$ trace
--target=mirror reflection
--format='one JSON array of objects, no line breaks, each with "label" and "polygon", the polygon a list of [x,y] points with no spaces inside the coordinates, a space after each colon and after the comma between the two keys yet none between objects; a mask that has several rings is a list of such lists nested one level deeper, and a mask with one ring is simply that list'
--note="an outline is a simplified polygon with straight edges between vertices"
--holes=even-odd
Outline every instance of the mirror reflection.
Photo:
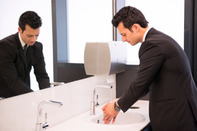
[{"label": "mirror reflection", "polygon": [[[0,24],[1,31],[0,34],[0,53],[0,57],[1,61],[0,66],[0,97],[6,98],[30,92],[46,88],[50,86],[49,82],[53,81],[53,60],[50,58],[53,58],[52,49],[52,36],[51,5],[51,1],[43,0],[42,2],[29,0],[21,0],[17,1],[9,0],[0,0],[0,17],[2,18]],[[27,44],[27,51],[24,51],[25,44]],[[31,11],[24,14],[22,14],[27,11]],[[29,73],[32,67],[31,75]],[[22,2],[25,6],[21,6]],[[42,8],[45,7],[45,10]],[[23,53],[26,52],[26,54]]]}]

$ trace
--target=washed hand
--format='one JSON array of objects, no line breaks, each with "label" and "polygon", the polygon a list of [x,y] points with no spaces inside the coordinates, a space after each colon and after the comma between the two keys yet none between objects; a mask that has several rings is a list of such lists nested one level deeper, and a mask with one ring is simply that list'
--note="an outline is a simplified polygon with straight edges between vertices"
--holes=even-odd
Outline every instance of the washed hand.
[{"label": "washed hand", "polygon": [[119,112],[115,111],[114,108],[114,102],[116,101],[112,102],[111,102],[105,105],[105,107],[104,105],[102,109],[103,113],[103,117],[104,115],[103,120],[105,124],[110,124],[110,123],[112,119],[112,123],[114,123]]}]

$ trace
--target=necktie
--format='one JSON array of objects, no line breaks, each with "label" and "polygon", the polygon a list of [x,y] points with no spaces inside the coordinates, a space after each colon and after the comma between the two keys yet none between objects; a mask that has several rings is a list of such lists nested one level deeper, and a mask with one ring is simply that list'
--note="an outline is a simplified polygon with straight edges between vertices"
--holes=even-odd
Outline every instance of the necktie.
[{"label": "necktie", "polygon": [[25,44],[24,49],[24,55],[26,59],[27,46],[28,48],[27,44]]}]

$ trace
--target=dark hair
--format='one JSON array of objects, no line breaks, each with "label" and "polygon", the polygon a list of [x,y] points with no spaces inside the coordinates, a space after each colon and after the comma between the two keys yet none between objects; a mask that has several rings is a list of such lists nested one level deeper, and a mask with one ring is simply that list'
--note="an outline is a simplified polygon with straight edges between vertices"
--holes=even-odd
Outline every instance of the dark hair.
[{"label": "dark hair", "polygon": [[18,24],[19,26],[22,30],[23,31],[25,30],[25,26],[28,25],[29,25],[31,28],[36,29],[40,27],[41,27],[42,23],[41,19],[36,12],[32,11],[27,11],[25,12],[20,16]]},{"label": "dark hair", "polygon": [[141,11],[134,7],[129,6],[125,6],[127,7],[124,7],[117,12],[113,18],[112,21],[113,26],[118,27],[119,23],[122,22],[123,22],[124,27],[129,29],[130,31],[130,27],[131,28],[133,24],[138,24],[143,28],[147,27],[148,26],[148,22],[145,18]]}]

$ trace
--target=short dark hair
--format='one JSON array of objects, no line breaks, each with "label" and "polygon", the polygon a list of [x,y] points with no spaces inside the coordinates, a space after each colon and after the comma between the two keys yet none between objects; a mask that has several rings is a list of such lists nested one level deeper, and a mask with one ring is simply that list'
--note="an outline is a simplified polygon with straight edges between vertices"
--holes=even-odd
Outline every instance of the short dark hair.
[{"label": "short dark hair", "polygon": [[126,6],[124,7],[117,12],[113,18],[112,21],[113,26],[118,27],[119,23],[122,22],[123,22],[124,27],[129,29],[130,31],[130,27],[131,28],[133,24],[138,24],[143,28],[147,27],[148,26],[148,22],[145,18],[142,12],[136,8],[134,7],[128,6]]},{"label": "short dark hair", "polygon": [[25,30],[25,26],[28,25],[32,28],[35,29],[39,28],[40,26],[41,28],[42,22],[40,16],[38,16],[38,14],[36,12],[32,11],[27,11],[25,12],[20,16],[18,24],[19,26],[22,30],[23,31]]}]

